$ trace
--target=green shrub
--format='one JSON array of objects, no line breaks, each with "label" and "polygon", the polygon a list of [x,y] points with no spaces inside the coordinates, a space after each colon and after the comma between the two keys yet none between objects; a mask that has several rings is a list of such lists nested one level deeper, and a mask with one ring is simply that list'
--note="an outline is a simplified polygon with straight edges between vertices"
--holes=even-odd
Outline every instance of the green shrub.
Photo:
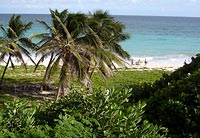
[{"label": "green shrub", "polygon": [[170,83],[166,86],[156,91],[153,96],[150,97],[147,101],[146,114],[146,118],[154,122],[154,123],[162,125],[168,127],[169,129],[170,134],[175,137],[187,137],[196,135],[200,136],[199,121],[200,123],[200,95],[200,77],[199,79],[200,73],[200,69],[192,74],[178,81],[171,83]]},{"label": "green shrub", "polygon": [[132,91],[132,95],[130,99],[131,103],[135,103],[140,100],[146,101],[147,105],[145,108],[144,118],[155,124],[167,127],[169,130],[169,137],[200,137],[200,131],[199,127],[200,117],[200,77],[200,57],[195,57],[197,58],[192,58],[192,62],[183,66],[176,71],[169,75],[164,74],[161,79],[157,81],[153,84],[145,84],[138,86],[134,86]]},{"label": "green shrub", "polygon": [[53,127],[58,123],[54,121],[59,118],[60,115],[64,116],[67,114],[74,116],[76,119],[76,120],[80,121],[84,116],[88,116],[86,115],[91,113],[90,112],[93,103],[89,96],[88,97],[84,90],[75,90],[66,96],[61,98],[58,102],[53,101],[49,101],[45,104],[44,109],[41,109],[41,112],[37,113],[36,116],[38,125],[47,124],[52,127]]},{"label": "green shrub", "polygon": [[135,104],[130,104],[128,100],[130,95],[131,95],[131,90],[126,89],[119,91],[117,91],[113,89],[105,91],[99,91],[92,95],[93,98],[95,102],[93,105],[93,115],[97,120],[100,124],[100,128],[99,129],[103,133],[100,133],[99,137],[150,137],[148,136],[155,137],[164,137],[164,135],[161,136],[159,133],[163,130],[166,131],[166,129],[151,124],[146,120],[142,121],[142,117],[144,112],[143,108],[147,105],[144,103],[139,102]]},{"label": "green shrub", "polygon": [[[139,102],[133,105],[129,103],[128,99],[131,94],[130,90],[125,89],[120,91],[117,91],[113,89],[109,90],[99,89],[99,90],[89,95],[81,91],[76,90],[67,96],[62,98],[59,102],[54,103],[49,106],[42,112],[37,116],[44,122],[52,126],[56,126],[57,122],[55,122],[59,117],[60,115],[64,116],[69,115],[79,122],[83,124],[85,128],[89,127],[91,132],[97,137],[146,137],[150,136],[157,137],[164,137],[163,132],[167,130],[156,125],[151,124],[146,120],[142,121],[142,117],[144,113],[144,108],[147,104]],[[48,118],[42,118],[46,116]]]},{"label": "green shrub", "polygon": [[35,120],[34,115],[36,111],[36,110],[35,106],[33,106],[26,101],[24,100],[15,99],[15,100],[11,102],[5,103],[5,106],[2,114],[1,115],[2,120],[0,124],[2,129],[5,128],[9,130],[10,131],[21,131],[35,127],[34,126]]},{"label": "green shrub", "polygon": [[138,102],[134,104],[129,104],[129,98],[131,94],[130,90],[126,89],[119,91],[112,89],[108,90],[100,89],[92,94],[88,94],[83,91],[75,90],[67,96],[62,98],[59,102],[50,101],[42,106],[34,106],[30,104],[26,101],[17,99],[11,102],[5,104],[5,108],[2,113],[1,118],[1,129],[0,136],[5,137],[14,137],[12,138],[19,137],[45,138],[54,137],[58,138],[67,137],[109,137],[113,138],[128,137],[165,137],[165,133],[167,132],[167,129],[150,123],[146,120],[143,120],[144,109],[146,105],[144,102]]},{"label": "green shrub", "polygon": [[58,122],[54,129],[53,128],[54,134],[54,138],[67,138],[65,137],[72,138],[89,138],[93,136],[93,135],[90,128],[86,127],[80,122],[76,121],[75,118],[69,115],[64,115],[66,116],[59,116],[60,119],[56,120]]}]

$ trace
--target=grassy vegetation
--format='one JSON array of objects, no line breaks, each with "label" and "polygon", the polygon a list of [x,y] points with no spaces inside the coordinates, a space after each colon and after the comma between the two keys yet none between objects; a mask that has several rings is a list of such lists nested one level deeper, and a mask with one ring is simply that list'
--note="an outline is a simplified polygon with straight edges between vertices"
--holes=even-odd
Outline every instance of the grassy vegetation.
[{"label": "grassy vegetation", "polygon": [[[4,80],[3,79],[4,84],[11,85],[17,85],[34,84],[39,84],[41,83],[43,74],[44,74],[45,68],[44,66],[40,66],[37,70],[36,72],[32,72],[34,71],[34,66],[28,66],[27,70],[26,71],[23,67],[19,66],[16,66],[15,69],[13,69],[10,67],[7,69]],[[3,67],[0,67],[0,72],[3,72]]]},{"label": "grassy vegetation", "polygon": [[[105,81],[102,76],[101,76],[97,73],[94,74],[92,78],[93,84],[95,89],[99,88],[100,87],[112,88],[113,87],[118,88],[122,88],[131,85],[145,83],[152,83],[156,80],[160,79],[163,73],[169,73],[171,72],[156,70],[147,71],[149,70],[144,71],[134,70],[120,70],[114,72],[114,76]],[[28,68],[26,71],[23,67],[19,66],[16,66],[14,70],[10,67],[9,67],[5,75],[5,77],[3,83],[5,85],[11,86],[30,85],[40,85],[42,81],[43,75],[45,71],[45,67],[43,66],[39,66],[39,68],[34,73],[34,66],[28,66]],[[13,99],[9,96],[4,94],[7,94],[7,91],[4,90],[0,90],[1,91],[0,98],[0,103],[2,103],[5,101],[9,101]],[[53,86],[57,84],[59,76],[58,77],[58,74],[52,77],[51,81]],[[80,86],[79,82],[74,81],[73,86],[75,87]],[[9,89],[10,94],[11,93],[15,91],[12,89]],[[4,67],[0,67],[0,72],[2,72]]]},{"label": "grassy vegetation", "polygon": [[[109,88],[114,87],[120,87],[127,86],[135,84],[148,83],[152,83],[160,78],[161,78],[163,73],[170,73],[170,72],[158,70],[146,70],[142,71],[136,70],[120,70],[114,72],[114,76],[105,81],[102,76],[101,76],[97,73],[94,74],[92,78],[93,83],[95,88],[101,87],[105,87]],[[36,85],[41,83],[43,75],[45,71],[45,67],[44,66],[40,66],[36,71],[37,72],[33,72],[34,68],[34,66],[28,66],[27,72],[24,68],[23,68],[20,66],[16,66],[16,68],[15,69],[9,68],[8,69],[5,76],[4,83],[4,84],[13,85],[21,85],[32,84],[36,84]],[[51,79],[54,84],[58,82],[58,74],[54,76]],[[0,67],[0,72],[2,72],[3,71],[3,67]],[[75,81],[74,82],[76,85]]]},{"label": "grassy vegetation", "polygon": [[157,80],[161,78],[163,73],[170,73],[170,72],[158,70],[146,70],[142,71],[136,70],[122,70],[120,71],[115,71],[114,76],[110,78],[106,81],[104,81],[104,80],[101,76],[97,75],[97,72],[93,77],[94,87],[96,88],[101,87],[105,87],[109,88],[113,87],[118,88],[124,87],[135,84],[150,83],[152,83]]}]

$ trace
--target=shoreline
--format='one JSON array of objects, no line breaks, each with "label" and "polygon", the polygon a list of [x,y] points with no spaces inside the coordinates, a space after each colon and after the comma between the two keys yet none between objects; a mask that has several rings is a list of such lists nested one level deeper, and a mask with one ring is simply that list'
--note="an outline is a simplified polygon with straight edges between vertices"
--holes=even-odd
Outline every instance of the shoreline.
[{"label": "shoreline", "polygon": [[[123,60],[124,64],[125,64],[125,68],[129,69],[142,70],[159,70],[172,71],[172,72],[183,66],[187,63],[188,65],[191,61],[191,57],[193,56],[189,56],[185,57],[177,58],[172,57],[167,59],[167,58],[160,59],[156,59],[147,57],[145,58],[146,57],[138,58],[140,57],[134,58],[133,57],[129,60]],[[123,69],[123,67],[116,65],[117,68],[119,68]]]},{"label": "shoreline", "polygon": [[126,68],[128,69],[139,70],[143,71],[141,70],[159,70],[170,71],[172,72],[179,68],[183,66],[185,64],[173,65],[173,66],[169,64],[164,64],[166,65],[160,64],[152,64],[150,63],[145,65],[145,63],[142,63],[138,65],[131,65],[127,64],[129,65],[126,64]]},{"label": "shoreline", "polygon": [[125,64],[125,66],[129,69],[135,69],[142,70],[140,69],[147,70],[159,70],[174,71],[179,68],[183,66],[185,65],[183,64],[187,64],[191,63],[191,60],[192,56],[180,54],[176,55],[166,55],[160,56],[142,57],[131,57],[130,60],[123,60]]},{"label": "shoreline", "polygon": [[[184,65],[184,62],[181,63],[177,62],[168,62],[168,63],[152,61],[146,61],[148,63],[146,63],[145,64],[145,60],[143,60],[137,61],[133,63],[131,60],[127,61],[123,60],[125,67],[121,67],[121,66],[115,64],[116,68],[119,69],[126,69],[141,70],[141,71],[144,70],[159,70],[172,71],[172,72],[181,67]],[[26,59],[25,61],[26,65],[30,66],[33,65],[34,65],[31,61]],[[42,65],[47,66],[48,62],[48,59],[45,59],[47,60],[43,62],[39,65]],[[19,62],[14,61],[14,65],[19,66],[22,64]],[[0,66],[4,66],[7,64],[4,62],[0,62]],[[9,66],[11,66],[10,63]]]},{"label": "shoreline", "polygon": [[[189,56],[177,57],[179,56],[167,58],[163,56],[164,58],[146,57],[131,57],[130,60],[121,59],[124,63],[125,67],[124,66],[120,66],[114,63],[115,67],[119,69],[126,69],[141,70],[159,70],[172,71],[172,72],[181,67],[186,63],[188,63],[187,64],[191,62],[191,57]],[[34,65],[27,57],[24,57],[25,64],[29,66]],[[48,64],[49,58],[47,58],[39,65],[42,65],[47,66]],[[17,60],[12,60],[14,61],[14,65],[21,65],[21,63],[16,61]],[[0,66],[4,66],[7,64],[4,62],[0,62]],[[39,58],[35,57],[37,58],[32,59],[37,62]],[[6,59],[5,60],[6,62]],[[10,67],[10,64],[9,65]]]}]

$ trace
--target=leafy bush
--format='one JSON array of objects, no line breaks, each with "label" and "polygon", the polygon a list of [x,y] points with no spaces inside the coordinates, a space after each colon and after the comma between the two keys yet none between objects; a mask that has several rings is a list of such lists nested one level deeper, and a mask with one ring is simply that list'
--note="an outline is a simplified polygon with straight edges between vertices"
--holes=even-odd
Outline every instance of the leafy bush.
[{"label": "leafy bush", "polygon": [[36,111],[36,107],[29,104],[27,101],[23,100],[15,99],[13,102],[5,103],[4,111],[1,115],[2,120],[0,124],[2,129],[5,128],[9,130],[10,131],[22,131],[26,129],[29,129],[34,127],[35,120],[34,115]]},{"label": "leafy bush", "polygon": [[199,121],[200,123],[200,94],[199,96],[200,88],[200,69],[192,74],[176,82],[172,83],[170,83],[166,86],[156,91],[153,96],[150,97],[147,101],[146,114],[146,118],[153,121],[154,123],[159,124],[165,126],[169,128],[169,131],[172,136],[179,137],[187,137],[191,136],[193,137],[197,135],[200,136]]},{"label": "leafy bush", "polygon": [[[139,102],[137,104],[131,105],[128,101],[128,99],[131,94],[130,90],[117,91],[113,89],[109,90],[99,89],[99,90],[90,95],[86,94],[82,91],[77,90],[69,94],[67,97],[63,97],[58,103],[54,103],[49,106],[42,112],[38,116],[42,121],[50,125],[54,127],[57,123],[54,121],[59,118],[59,114],[63,116],[68,115],[73,116],[75,120],[81,122],[85,127],[89,127],[90,129],[96,137],[140,137],[144,136],[146,137],[150,136],[157,137],[161,137],[165,135],[160,135],[160,132],[166,131],[166,129],[151,124],[146,120],[142,121],[142,117],[144,113],[143,109],[147,104]],[[47,118],[43,117],[47,116]]]},{"label": "leafy bush", "polygon": [[91,132],[90,128],[86,127],[80,122],[76,121],[75,118],[69,115],[64,115],[66,116],[59,116],[60,119],[57,120],[58,124],[55,126],[54,131],[53,129],[55,136],[54,134],[54,138],[65,138],[66,136],[70,138],[89,138],[93,136],[92,132]]},{"label": "leafy bush", "polygon": [[200,73],[200,57],[195,57],[197,58],[192,58],[192,62],[183,66],[176,71],[169,75],[164,74],[161,79],[157,81],[153,84],[146,84],[139,86],[134,86],[132,91],[131,102],[134,103],[138,101],[138,100],[142,100],[146,101],[147,105],[145,108],[145,119],[146,119],[155,124],[161,125],[167,127],[169,130],[169,137],[200,137],[200,131],[199,127],[200,117],[200,95],[199,97],[200,89],[200,77],[199,79]]},{"label": "leafy bush", "polygon": [[152,137],[164,137],[164,135],[160,136],[159,132],[163,131],[163,132],[167,130],[164,128],[158,127],[156,124],[155,126],[151,124],[146,120],[142,121],[142,116],[144,112],[143,108],[147,105],[144,103],[139,102],[133,105],[129,103],[129,97],[131,94],[131,90],[125,89],[118,91],[111,89],[112,90],[103,91],[99,91],[92,95],[93,98],[95,102],[93,105],[93,110],[92,114],[97,120],[100,124],[100,128],[99,129],[103,133],[100,133],[99,137]]},{"label": "leafy bush", "polygon": [[130,95],[131,95],[131,91],[126,89],[119,91],[113,89],[109,90],[100,89],[92,94],[87,94],[79,90],[75,90],[67,96],[62,98],[59,102],[52,101],[47,103],[42,106],[34,106],[30,105],[27,101],[23,101],[17,100],[5,104],[5,108],[1,116],[1,129],[0,136],[5,137],[13,137],[11,138],[20,137],[24,138],[27,137],[39,138],[50,137],[58,137],[56,138],[69,137],[111,137],[165,137],[165,133],[167,132],[167,129],[152,124],[147,121],[142,119],[144,112],[144,107],[147,105],[143,102],[139,102],[135,104],[130,104],[128,100]]}]

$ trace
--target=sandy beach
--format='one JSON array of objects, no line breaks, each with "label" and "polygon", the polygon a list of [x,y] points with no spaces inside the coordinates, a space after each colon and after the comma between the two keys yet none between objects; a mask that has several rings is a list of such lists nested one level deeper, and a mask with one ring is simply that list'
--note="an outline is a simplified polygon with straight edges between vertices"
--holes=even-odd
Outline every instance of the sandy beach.
[{"label": "sandy beach", "polygon": [[[144,70],[161,70],[174,71],[180,67],[182,67],[184,64],[184,62],[189,63],[191,62],[191,57],[185,57],[180,60],[180,59],[157,60],[147,59],[140,57],[142,58],[136,57],[138,58],[132,58],[129,60],[122,59],[125,65],[125,67],[122,67],[115,64],[116,67],[121,69],[125,68],[129,69]],[[24,56],[24,60],[27,66],[28,65],[34,65],[28,58]],[[47,58],[39,65],[42,65],[47,66],[49,61],[49,58]],[[0,62],[0,66],[5,66],[6,64],[7,59],[5,59],[4,62]],[[14,58],[14,65],[21,65],[21,62],[17,62]],[[33,60],[37,63],[39,59],[39,57],[36,57],[32,56],[34,57]]]},{"label": "sandy beach", "polygon": [[[137,59],[123,60],[123,61],[127,69],[145,70],[159,70],[174,71],[180,67],[182,67],[184,64],[184,62],[188,63],[192,62],[190,60],[190,58],[184,59],[181,60],[183,61],[177,60],[160,61],[152,60],[147,60],[143,58],[135,58]],[[28,65],[35,65],[26,57],[25,56],[24,60],[27,66]],[[49,58],[47,58],[39,65],[42,65],[47,66],[48,64]],[[6,58],[4,62],[0,62],[0,66],[5,66],[7,61]],[[16,61],[17,60],[12,60],[14,61],[14,65],[21,65],[21,63]],[[36,57],[32,59],[37,63],[37,61],[40,59]],[[119,68],[124,68],[119,66],[115,64],[116,67]]]},{"label": "sandy beach", "polygon": [[[174,71],[179,68],[183,66],[186,62],[187,64],[191,62],[191,58],[189,57],[186,58],[184,60],[184,58],[180,60],[181,59],[167,60],[147,60],[144,58],[139,58],[127,60],[124,60],[124,62],[126,66],[128,69],[145,70],[159,70]],[[119,68],[122,68],[118,66],[116,66]]]}]

